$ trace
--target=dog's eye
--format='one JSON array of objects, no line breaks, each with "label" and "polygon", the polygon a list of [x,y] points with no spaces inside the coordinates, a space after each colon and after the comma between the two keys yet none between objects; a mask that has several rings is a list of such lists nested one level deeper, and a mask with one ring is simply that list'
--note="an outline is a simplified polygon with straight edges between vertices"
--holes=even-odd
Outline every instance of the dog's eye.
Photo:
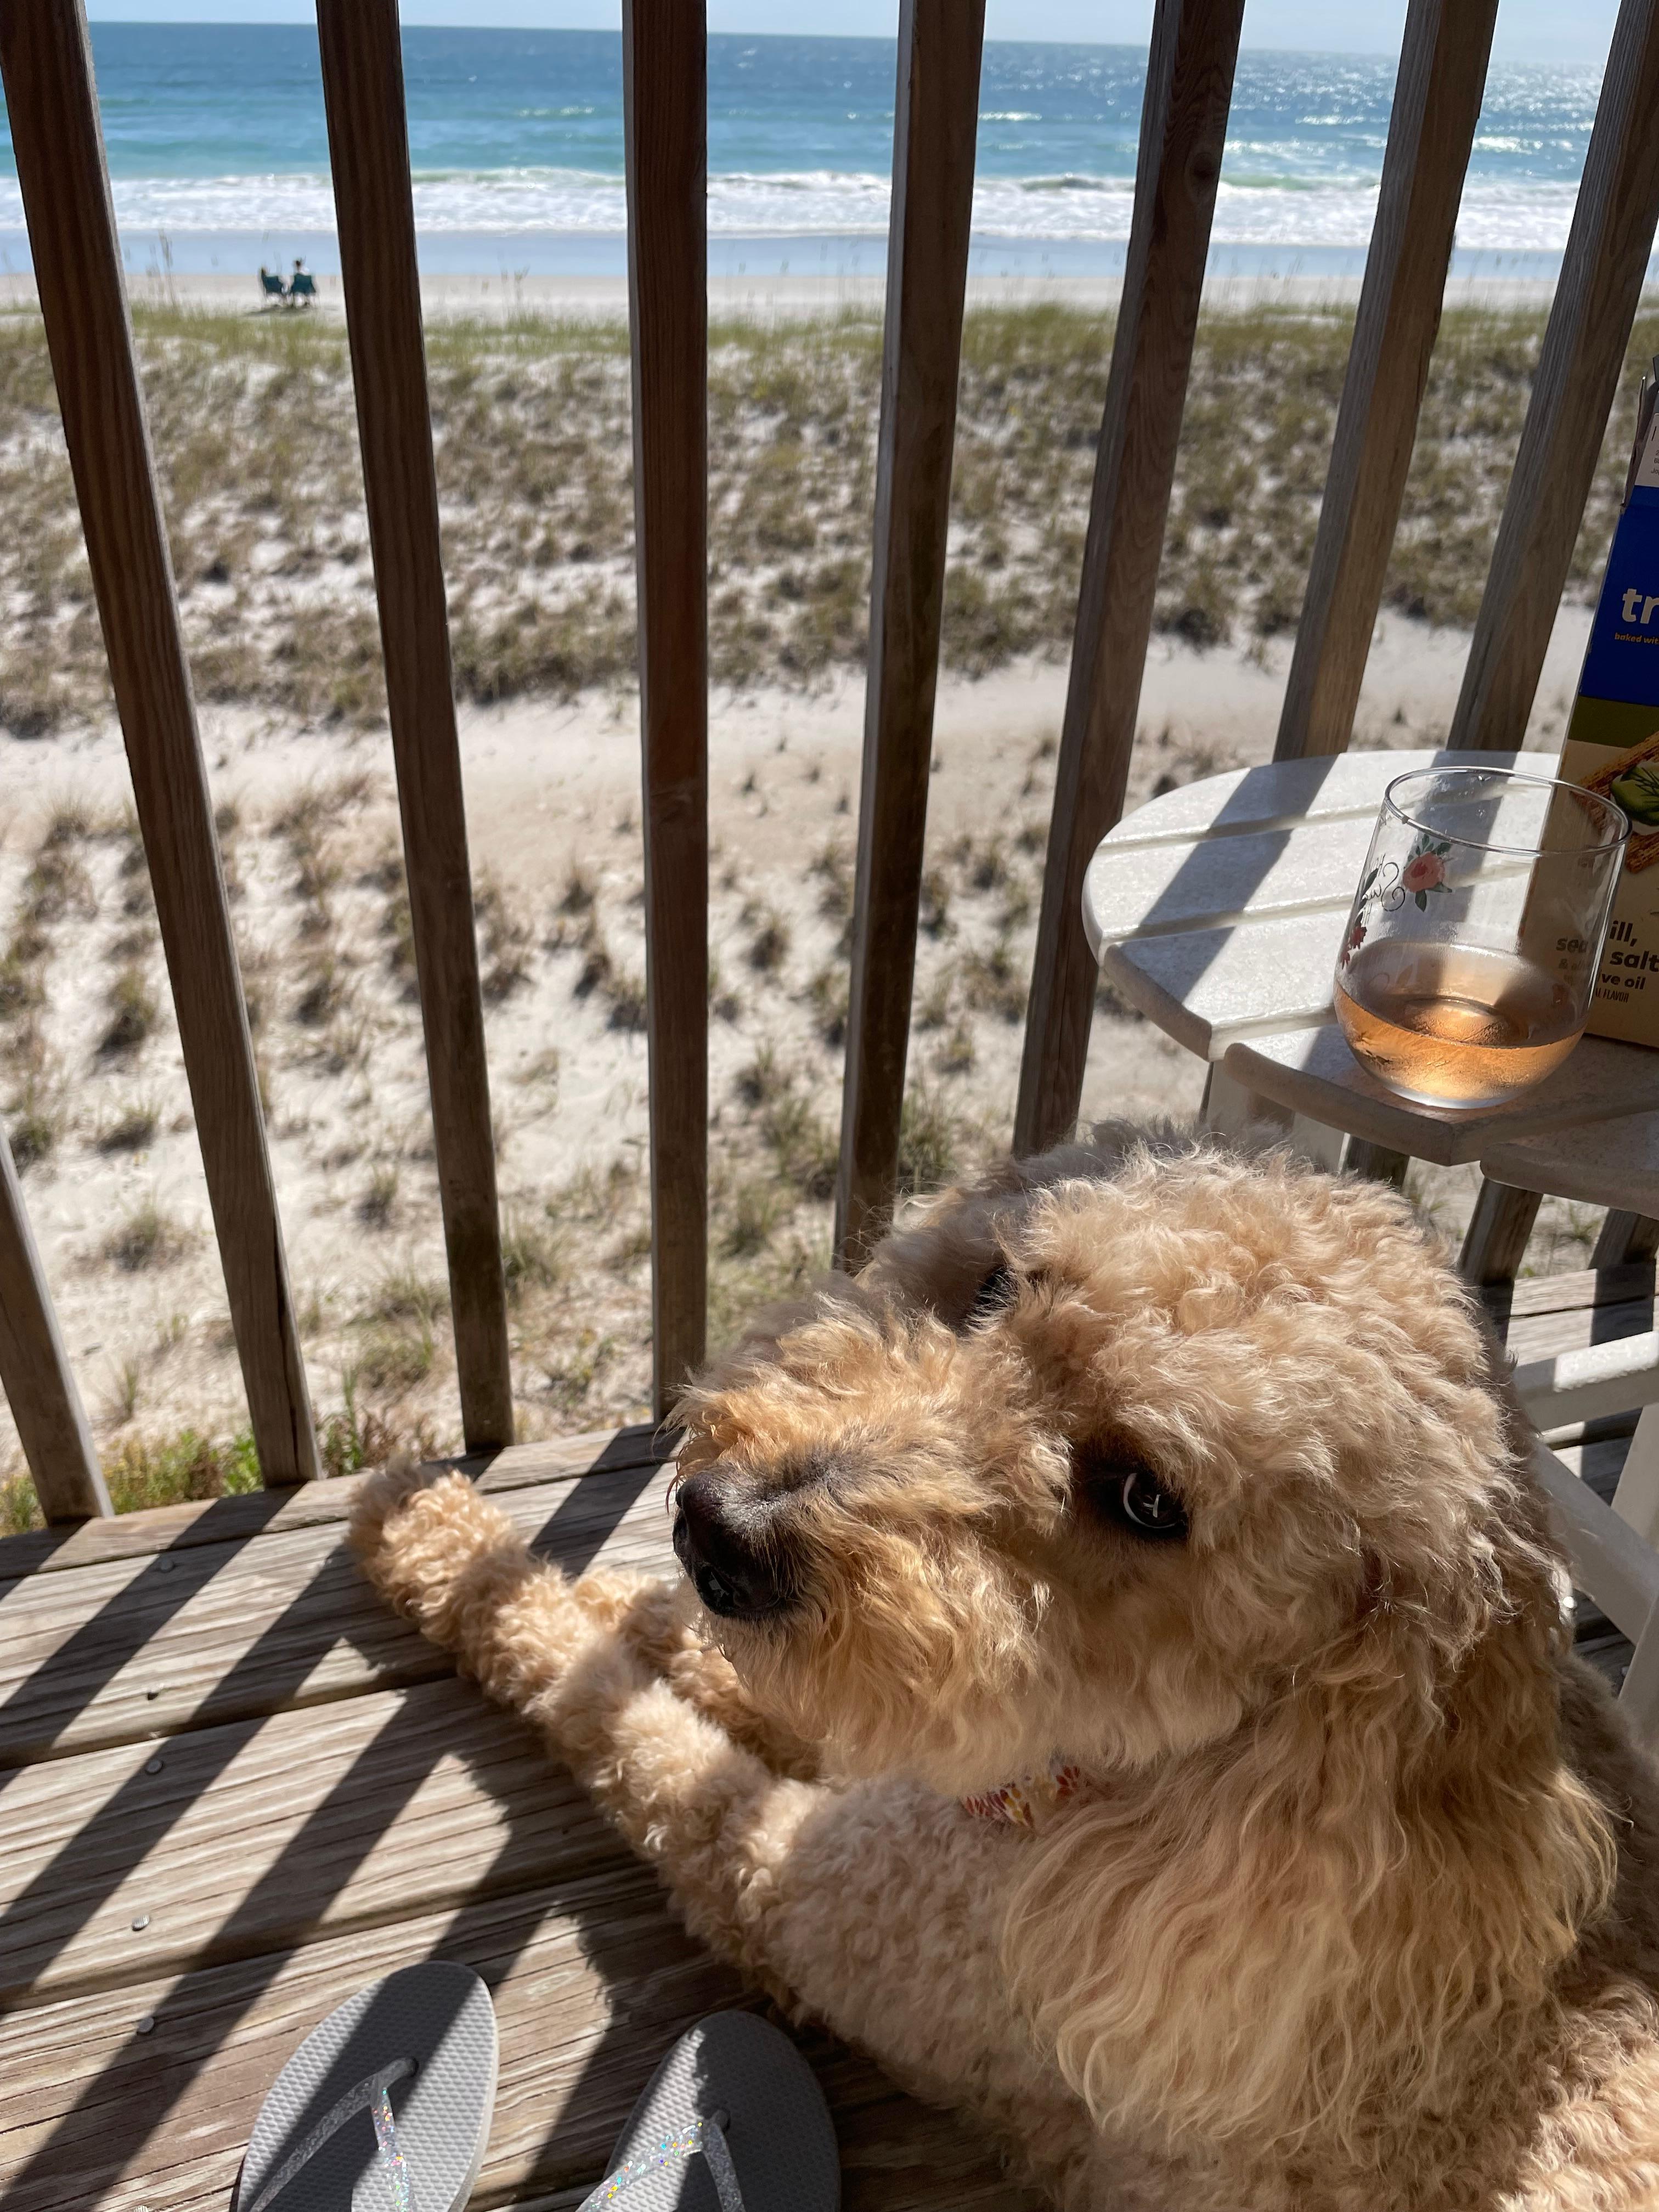
[{"label": "dog's eye", "polygon": [[1133,1467],[1123,1472],[1117,1490],[1116,1506],[1119,1517],[1137,1533],[1159,1539],[1183,1536],[1188,1528],[1187,1516],[1178,1500],[1145,1467]]},{"label": "dog's eye", "polygon": [[1096,1515],[1137,1537],[1158,1540],[1178,1539],[1188,1534],[1188,1517],[1180,1500],[1121,1439],[1073,1449],[1074,1479],[1079,1495]]}]

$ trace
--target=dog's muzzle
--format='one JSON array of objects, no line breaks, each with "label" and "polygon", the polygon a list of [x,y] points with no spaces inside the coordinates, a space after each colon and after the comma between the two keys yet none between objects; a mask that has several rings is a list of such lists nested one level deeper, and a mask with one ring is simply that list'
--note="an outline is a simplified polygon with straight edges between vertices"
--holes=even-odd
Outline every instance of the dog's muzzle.
[{"label": "dog's muzzle", "polygon": [[674,1551],[708,1611],[726,1619],[757,1620],[783,1612],[799,1595],[796,1577],[787,1553],[779,1547],[769,1504],[731,1496],[711,1469],[690,1477],[678,1489],[673,1535]]}]

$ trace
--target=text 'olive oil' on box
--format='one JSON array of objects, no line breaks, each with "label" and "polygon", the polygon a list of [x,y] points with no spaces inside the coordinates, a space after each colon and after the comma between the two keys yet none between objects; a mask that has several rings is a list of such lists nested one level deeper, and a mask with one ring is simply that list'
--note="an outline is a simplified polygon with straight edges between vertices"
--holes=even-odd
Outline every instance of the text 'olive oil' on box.
[{"label": "text 'olive oil' on box", "polygon": [[1654,404],[1659,384],[1659,359],[1642,386],[1637,438],[1620,514],[1561,757],[1561,777],[1609,798],[1624,809],[1632,831],[1588,1025],[1591,1033],[1659,1047],[1659,414]]}]

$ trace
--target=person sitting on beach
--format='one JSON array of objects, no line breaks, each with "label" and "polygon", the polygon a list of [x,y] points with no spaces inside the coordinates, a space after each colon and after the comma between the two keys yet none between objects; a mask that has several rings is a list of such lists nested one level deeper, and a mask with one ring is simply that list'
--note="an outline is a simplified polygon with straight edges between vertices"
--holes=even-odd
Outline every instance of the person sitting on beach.
[{"label": "person sitting on beach", "polygon": [[266,298],[284,301],[288,298],[288,289],[280,273],[271,272],[261,264],[259,273],[263,291]]},{"label": "person sitting on beach", "polygon": [[317,295],[314,277],[306,270],[302,258],[296,258],[294,263],[292,277],[288,290],[287,297],[290,302],[313,301]]}]

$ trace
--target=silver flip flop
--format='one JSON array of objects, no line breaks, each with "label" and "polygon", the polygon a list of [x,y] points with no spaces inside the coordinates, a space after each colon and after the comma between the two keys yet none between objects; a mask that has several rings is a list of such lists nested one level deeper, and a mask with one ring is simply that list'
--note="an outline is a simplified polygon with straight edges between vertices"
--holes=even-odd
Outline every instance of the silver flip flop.
[{"label": "silver flip flop", "polygon": [[787,2036],[750,2012],[731,2011],[711,2015],[692,2027],[672,2049],[641,2094],[613,2152],[611,2173],[579,2207],[579,2212],[836,2212],[840,2203],[840,2160],[829,2109],[811,2070]]},{"label": "silver flip flop", "polygon": [[459,2212],[471,2195],[483,2159],[495,2093],[498,2038],[489,1990],[472,1970],[454,1962],[429,1961],[396,1972],[351,1996],[313,2030],[285,2064],[259,2110],[239,2179],[232,2212]]}]

